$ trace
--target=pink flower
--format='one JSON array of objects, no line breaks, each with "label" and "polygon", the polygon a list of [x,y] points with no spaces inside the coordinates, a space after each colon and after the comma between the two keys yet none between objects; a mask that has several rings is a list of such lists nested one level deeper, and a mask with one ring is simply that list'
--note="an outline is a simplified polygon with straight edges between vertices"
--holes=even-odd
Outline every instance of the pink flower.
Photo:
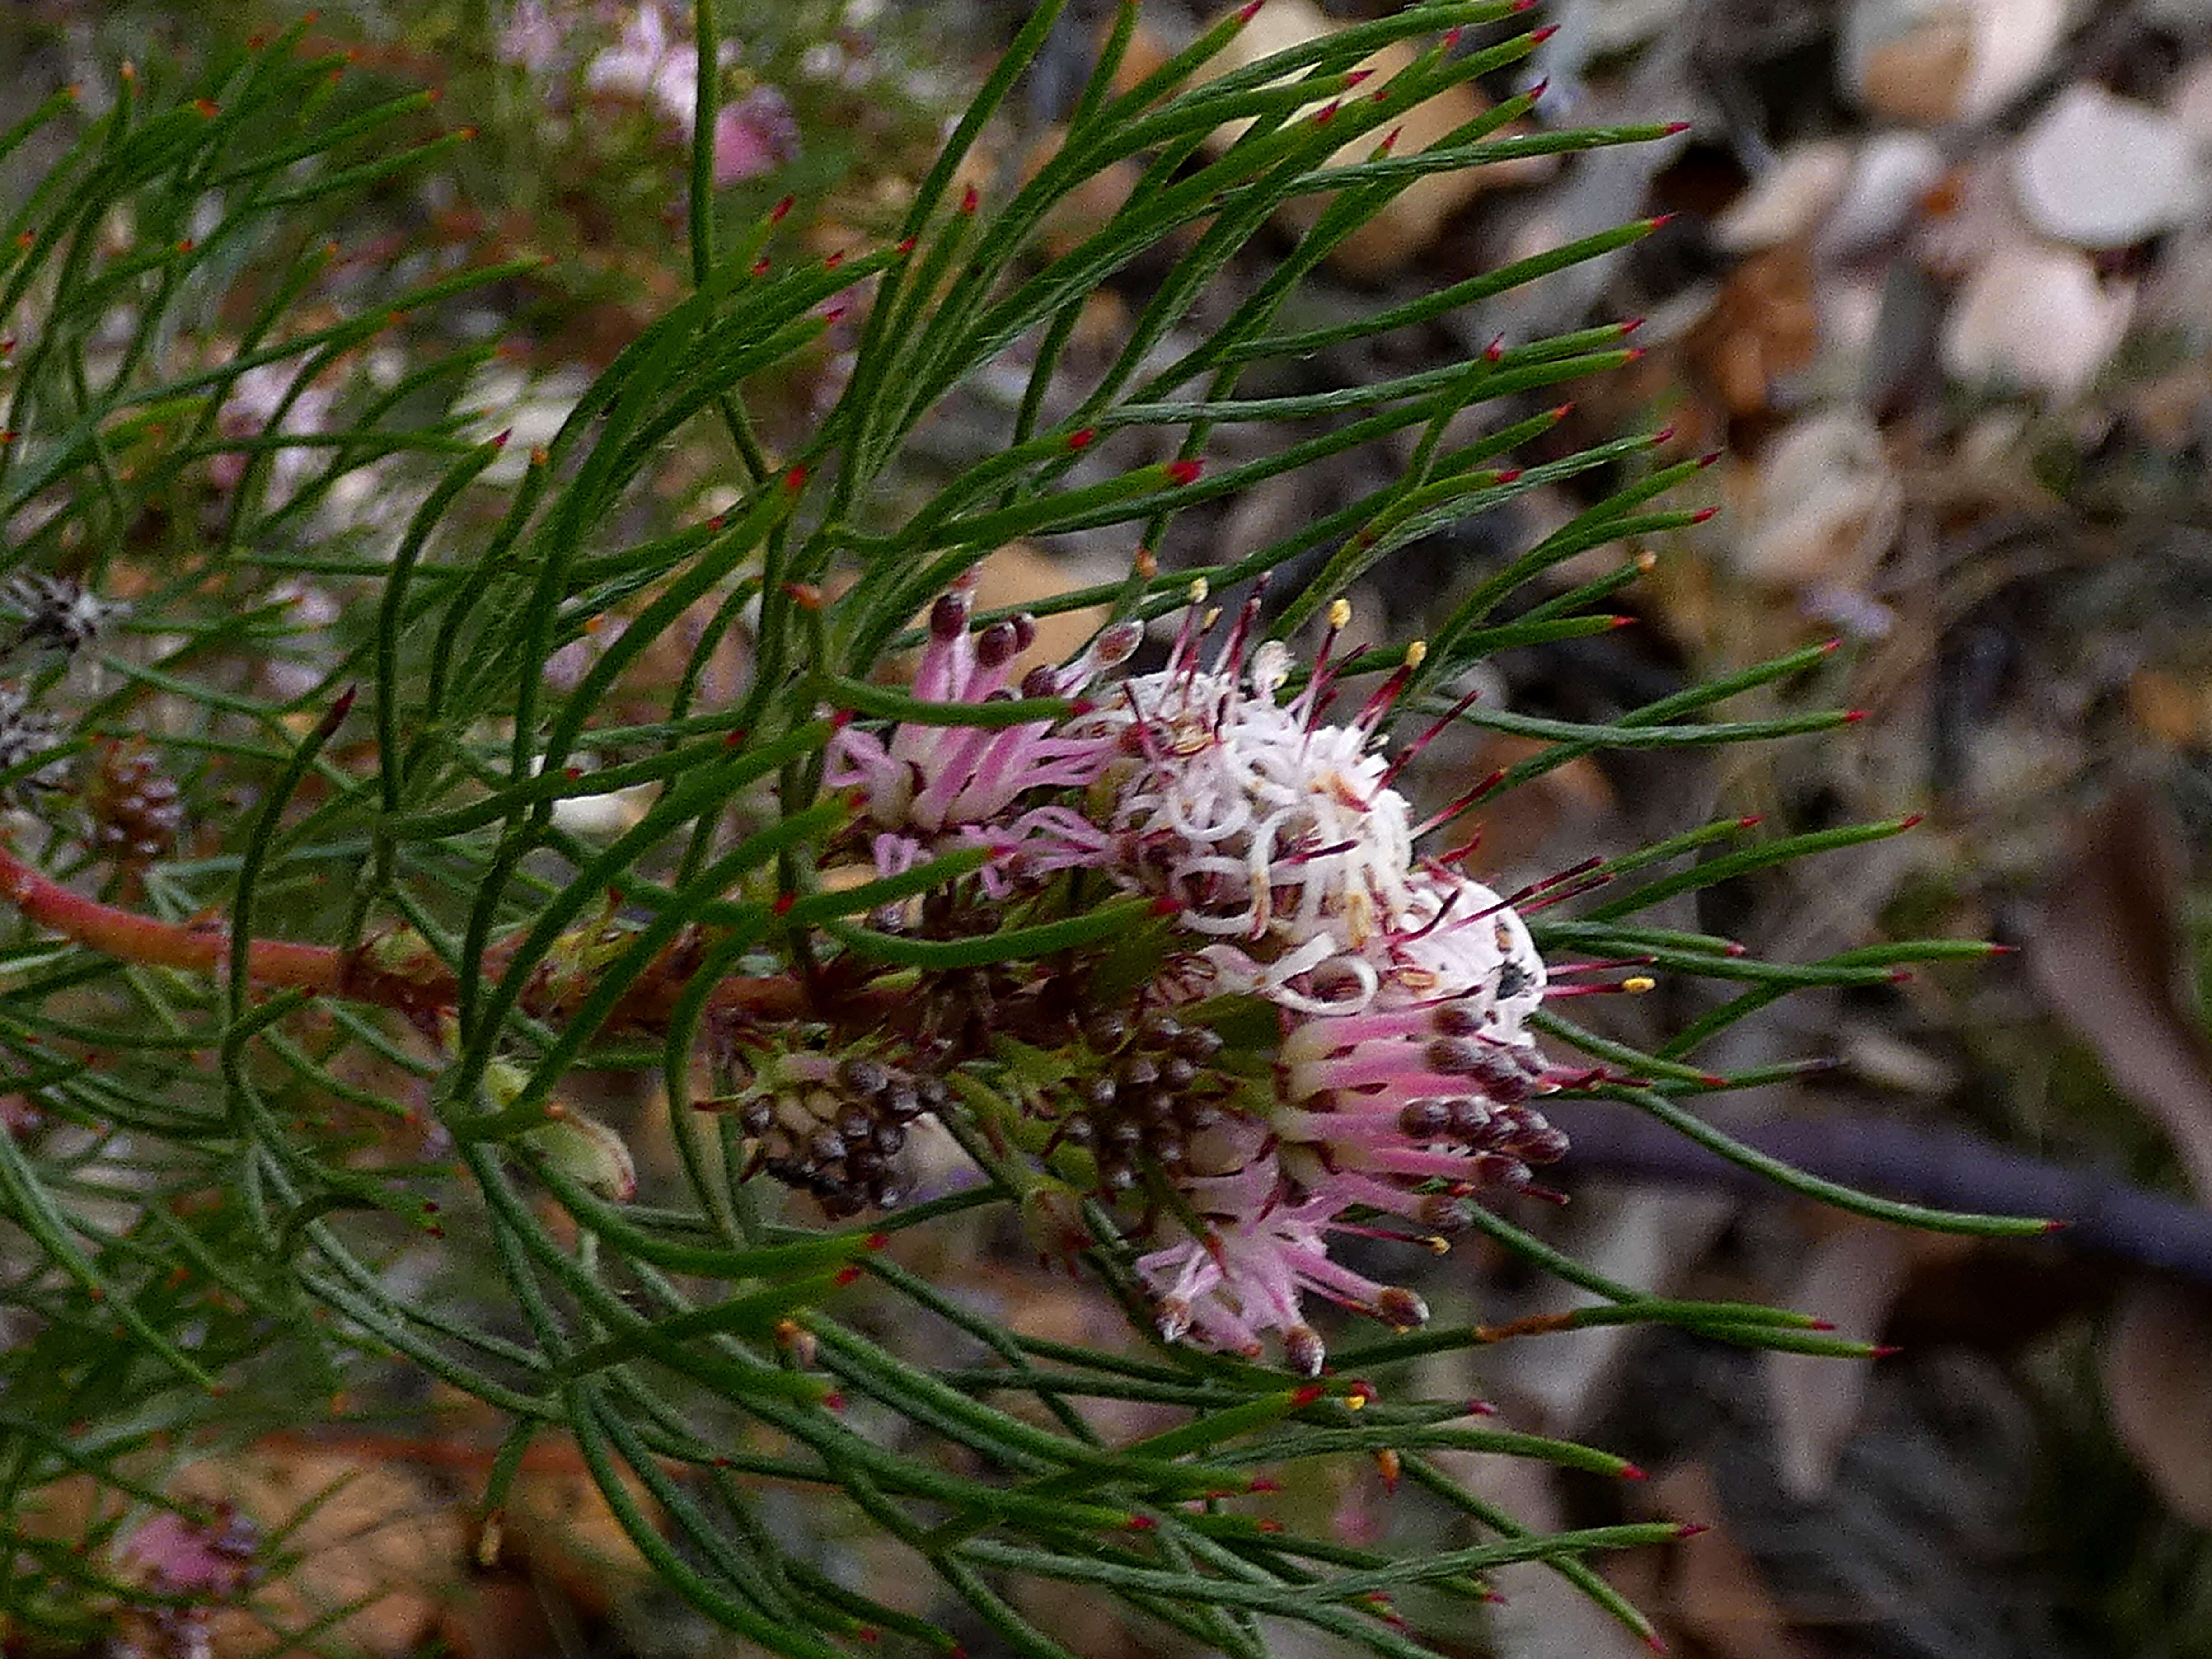
[{"label": "pink flower", "polygon": [[548,73],[561,63],[566,50],[565,31],[544,0],[517,0],[497,40],[495,52],[500,60],[541,74]]},{"label": "pink flower", "polygon": [[[1091,782],[1114,753],[1111,743],[1095,737],[1052,736],[1052,722],[1041,720],[1006,726],[901,723],[885,738],[849,725],[831,738],[824,775],[828,786],[864,789],[867,815],[891,838],[919,849],[946,836],[1012,848],[1037,840],[1037,855],[1056,866],[1093,861],[1106,841],[1079,813],[1049,805],[1018,816],[1013,810],[1032,791],[1079,788]],[[1009,684],[1018,656],[1035,639],[1035,625],[1027,617],[1002,620],[971,633],[969,595],[958,589],[939,599],[930,615],[929,638],[912,688],[915,698],[932,702],[981,704],[1013,698]],[[1108,628],[1073,665],[1033,671],[1021,689],[1032,696],[1061,696],[1086,684],[1097,671],[1123,660],[1139,641],[1134,626]],[[890,849],[880,837],[876,853],[880,867]]]},{"label": "pink flower", "polygon": [[691,43],[677,38],[659,0],[642,0],[627,16],[616,43],[596,54],[586,67],[584,83],[590,93],[633,100],[653,106],[689,137],[695,126],[698,55]]},{"label": "pink flower", "polygon": [[1322,1340],[1303,1316],[1302,1294],[1308,1291],[1402,1328],[1418,1326],[1428,1318],[1425,1305],[1410,1291],[1379,1284],[1328,1258],[1325,1235],[1335,1224],[1343,1202],[1333,1194],[1296,1195],[1272,1149],[1261,1151],[1231,1173],[1188,1180],[1183,1196],[1208,1227],[1201,1237],[1189,1235],[1139,1258],[1135,1267],[1156,1304],[1158,1328],[1166,1340],[1193,1340],[1214,1350],[1256,1358],[1263,1352],[1262,1333],[1279,1332],[1286,1363],[1306,1376],[1318,1375],[1326,1357]]},{"label": "pink flower", "polygon": [[787,100],[775,88],[763,84],[718,111],[714,133],[714,182],[719,189],[767,173],[794,159],[799,149],[799,131]]}]

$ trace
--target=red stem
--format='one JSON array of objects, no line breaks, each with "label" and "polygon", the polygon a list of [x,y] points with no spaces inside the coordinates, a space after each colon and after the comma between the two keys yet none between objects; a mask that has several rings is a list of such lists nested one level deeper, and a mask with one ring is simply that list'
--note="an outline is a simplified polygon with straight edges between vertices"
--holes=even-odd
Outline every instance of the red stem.
[{"label": "red stem", "polygon": [[[95,900],[66,888],[0,847],[0,894],[33,923],[118,960],[210,974],[219,971],[230,959],[232,936],[214,922],[166,922]],[[380,967],[363,950],[256,939],[248,945],[247,971],[254,984],[273,989],[295,988],[417,1013],[452,1006],[459,988],[442,970],[418,976]],[[764,1019],[796,1018],[806,1011],[803,988],[792,978],[732,976],[715,986],[711,1006]],[[617,1006],[608,1024],[652,1024],[664,1020],[684,988],[664,974],[647,971]],[[558,1013],[557,998],[525,994],[524,1005],[534,1014]],[[486,957],[488,973],[504,969],[510,948],[496,946]]]}]

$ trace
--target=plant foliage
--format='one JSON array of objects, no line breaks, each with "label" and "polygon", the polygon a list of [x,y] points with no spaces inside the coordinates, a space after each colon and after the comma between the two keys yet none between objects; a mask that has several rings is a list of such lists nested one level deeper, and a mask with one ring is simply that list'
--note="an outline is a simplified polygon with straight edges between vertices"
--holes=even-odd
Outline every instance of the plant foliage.
[{"label": "plant foliage", "polygon": [[[1817,663],[1803,651],[1593,725],[1455,704],[1454,678],[1496,651],[1603,631],[1636,560],[1559,585],[1568,560],[1688,523],[1665,493],[1692,472],[1641,434],[1516,469],[1511,455],[1557,427],[1533,395],[1628,362],[1623,325],[1594,326],[1371,383],[1290,394],[1267,370],[1469,308],[1645,235],[1634,223],[1340,324],[1310,322],[1298,301],[1328,251],[1425,173],[1655,139],[1662,128],[1522,131],[1527,93],[1416,155],[1387,142],[1403,112],[1448,87],[1510,70],[1534,40],[1506,0],[1427,0],[1228,74],[1207,75],[1241,15],[1119,88],[1136,8],[1123,3],[1056,155],[1018,186],[972,191],[969,162],[1061,15],[1035,9],[879,246],[828,261],[795,251],[779,223],[718,217],[707,120],[692,146],[688,292],[636,333],[538,448],[487,435],[465,393],[496,345],[453,339],[540,267],[441,238],[412,193],[465,137],[433,127],[424,94],[374,92],[291,34],[156,91],[125,76],[97,118],[58,95],[0,142],[41,165],[0,241],[10,329],[0,492],[13,567],[131,603],[93,678],[18,644],[27,692],[66,724],[7,753],[21,814],[5,888],[24,915],[0,955],[0,1037],[17,1113],[0,1151],[12,1340],[0,1357],[8,1628],[67,1638],[150,1594],[125,1547],[191,1455],[301,1418],[301,1402],[387,1398],[402,1376],[432,1377],[507,1424],[480,1504],[494,1514],[533,1443],[571,1440],[640,1553],[690,1603],[768,1650],[827,1656],[870,1632],[948,1653],[979,1623],[1023,1655],[1065,1653],[1010,1589],[1022,1581],[1090,1586],[1210,1650],[1257,1656],[1281,1620],[1390,1656],[1429,1652],[1389,1598],[1419,1589],[1425,1622],[1482,1602],[1492,1569],[1540,1559],[1648,1635],[1585,1557],[1676,1535],[1667,1523],[1537,1533],[1464,1487],[1434,1453],[1488,1450],[1619,1475],[1604,1451],[1468,1423],[1464,1402],[1419,1398],[1412,1361],[1499,1339],[1485,1328],[1431,1328],[1346,1345],[1319,1381],[1139,1336],[1112,1351],[1010,1333],[902,1249],[967,1214],[1072,1194],[1091,1287],[1151,1328],[1122,1212],[1069,1185],[1082,1166],[1038,1144],[1018,1044],[964,1059],[937,1112],[976,1178],[850,1225],[786,1207],[732,1112],[727,1032],[856,1031],[928,976],[1094,957],[1143,974],[1149,911],[1065,882],[956,938],[885,932],[884,906],[972,890],[981,856],[945,852],[898,876],[854,871],[853,806],[820,787],[823,746],[842,719],[1013,722],[1067,712],[1053,698],[946,712],[874,674],[935,598],[1006,540],[1126,526],[1131,574],[1050,602],[1147,622],[1271,572],[1309,571],[1269,624],[1288,637],[1392,550],[1560,479],[1607,480],[1577,515],[1456,596],[1403,689],[1407,705],[1534,741],[1470,808],[1596,750],[1717,745],[1826,731],[1843,713],[1731,717],[1729,706]],[[2014,1224],[1929,1213],[1826,1187],[1733,1143],[1688,1103],[1770,1075],[1711,1076],[1692,1056],[1720,1029],[1796,986],[1880,984],[1900,965],[1980,951],[1934,941],[1776,965],[1647,916],[1691,890],[1905,827],[1895,822],[1760,842],[1729,819],[1610,861],[1601,898],[1537,927],[1540,945],[1712,980],[1726,995],[1656,1054],[1547,1016],[1549,1039],[1598,1066],[1585,1090],[1861,1213],[1984,1231]],[[1246,1504],[1266,1469],[1373,1456],[1467,1519],[1466,1547],[1401,1557]],[[1231,563],[1156,561],[1191,509],[1365,446],[1410,452],[1386,485]],[[1846,1357],[1866,1351],[1769,1309],[1658,1300],[1566,1260],[1496,1208],[1474,1224],[1595,1297],[1554,1328],[1654,1320],[1734,1342]],[[994,454],[933,487],[914,456],[931,417],[984,373],[1020,376]],[[836,401],[795,441],[757,429],[751,397],[813,356],[847,307],[865,317]],[[628,1151],[583,1092],[611,1069],[657,1077],[675,1176],[633,1198]],[[832,1570],[823,1528],[879,1534],[969,1610],[954,1627]],[[656,522],[653,485],[678,440],[720,447],[732,489],[714,516]],[[1154,271],[1115,350],[1093,363],[1072,349],[1085,300],[1139,260]],[[1055,207],[1122,162],[1139,169],[1126,203],[1057,254],[1037,246]],[[1290,202],[1320,204],[1262,282],[1238,289],[1231,264]],[[574,808],[644,785],[647,801],[611,834],[579,828]],[[64,1539],[42,1516],[90,1482],[89,1533]],[[1100,1429],[1101,1403],[1139,1404],[1158,1427],[1133,1438]],[[186,835],[157,856],[165,828],[155,773],[177,781]],[[1377,87],[1357,66],[1401,40],[1418,54]],[[719,652],[750,665],[733,697],[708,692]],[[641,705],[639,665],[672,651],[679,665]],[[1224,432],[1256,459],[1199,469]]]}]

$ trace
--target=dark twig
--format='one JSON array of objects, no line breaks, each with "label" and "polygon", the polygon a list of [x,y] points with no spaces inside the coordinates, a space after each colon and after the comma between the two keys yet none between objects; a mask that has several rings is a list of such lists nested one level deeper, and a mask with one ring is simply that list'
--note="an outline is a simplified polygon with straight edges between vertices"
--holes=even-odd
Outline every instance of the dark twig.
[{"label": "dark twig", "polygon": [[[2148,1191],[2100,1171],[2075,1169],[1959,1134],[1922,1130],[1898,1122],[1862,1117],[1775,1122],[1730,1133],[1756,1149],[1826,1179],[1913,1202],[1947,1208],[2062,1218],[2069,1224],[2057,1236],[2075,1248],[2212,1285],[2212,1212],[2187,1201]],[[1626,1109],[1591,1103],[1547,1103],[1545,1116],[1570,1136],[1573,1150],[1557,1170],[1565,1185],[1577,1175],[1608,1175],[1774,1196],[1771,1183]]]}]

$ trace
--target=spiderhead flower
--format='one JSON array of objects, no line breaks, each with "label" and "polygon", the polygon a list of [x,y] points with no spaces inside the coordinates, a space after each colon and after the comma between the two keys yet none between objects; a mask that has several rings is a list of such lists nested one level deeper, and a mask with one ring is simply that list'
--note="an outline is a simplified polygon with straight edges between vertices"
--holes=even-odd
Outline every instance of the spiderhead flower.
[{"label": "spiderhead flower", "polygon": [[[1124,1009],[1068,1007],[1010,982],[1004,992],[1036,1016],[1028,1040],[1060,1048],[1030,1106],[1055,1124],[1042,1155],[1086,1148],[1103,1199],[1142,1190],[1153,1248],[1135,1264],[1166,1338],[1252,1355],[1272,1336],[1295,1369],[1318,1370],[1324,1346],[1303,1310],[1309,1294],[1404,1328],[1427,1317],[1419,1297],[1355,1273],[1328,1255],[1330,1236],[1351,1231],[1441,1244],[1485,1189],[1534,1191],[1533,1170],[1563,1155],[1566,1141],[1528,1103],[1574,1075],[1548,1067],[1527,1029],[1547,990],[1546,969],[1514,902],[1416,849],[1419,836],[1455,813],[1421,824],[1394,781],[1422,738],[1389,759],[1382,731],[1424,660],[1417,644],[1347,721],[1328,718],[1347,668],[1330,654],[1351,620],[1348,605],[1333,605],[1322,649],[1294,694],[1289,649],[1257,635],[1262,596],[1248,600],[1208,661],[1202,648],[1217,620],[1200,583],[1164,667],[1099,689],[1092,682],[1135,648],[1134,626],[1109,628],[1074,663],[1030,672],[1022,696],[1085,697],[1068,718],[1002,726],[906,720],[883,734],[848,725],[832,739],[826,781],[859,792],[879,869],[904,869],[944,842],[982,842],[1001,854],[983,885],[1078,867],[1170,902],[1167,955]],[[979,707],[1012,697],[1013,663],[1033,637],[1019,618],[972,629],[967,591],[956,588],[934,605],[912,694],[926,702]],[[1222,992],[1258,997],[1275,1007],[1280,1038],[1272,1056],[1221,1059],[1222,1038],[1177,1016]]]}]

